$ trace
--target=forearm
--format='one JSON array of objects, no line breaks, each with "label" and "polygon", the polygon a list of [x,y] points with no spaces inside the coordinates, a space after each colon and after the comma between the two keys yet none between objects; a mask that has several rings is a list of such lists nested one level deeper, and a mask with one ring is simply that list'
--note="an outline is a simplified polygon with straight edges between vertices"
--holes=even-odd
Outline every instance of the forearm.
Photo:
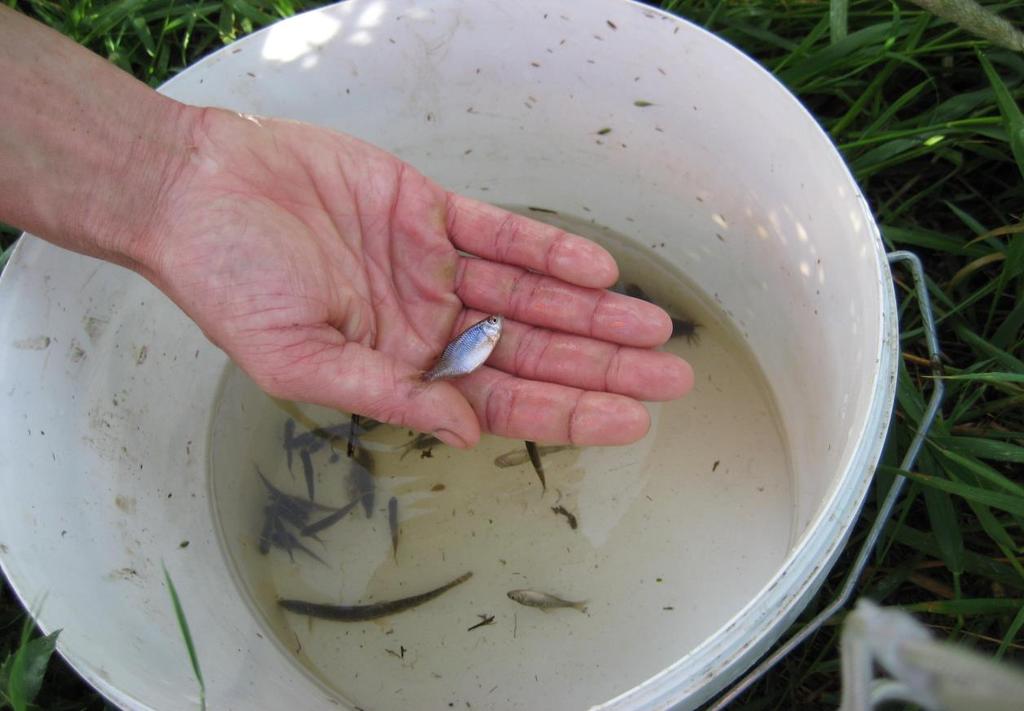
[{"label": "forearm", "polygon": [[101,58],[54,31],[0,5],[0,219],[69,249],[139,269],[154,228],[167,218],[163,197],[170,180],[186,165],[189,157],[191,109],[159,94]]}]

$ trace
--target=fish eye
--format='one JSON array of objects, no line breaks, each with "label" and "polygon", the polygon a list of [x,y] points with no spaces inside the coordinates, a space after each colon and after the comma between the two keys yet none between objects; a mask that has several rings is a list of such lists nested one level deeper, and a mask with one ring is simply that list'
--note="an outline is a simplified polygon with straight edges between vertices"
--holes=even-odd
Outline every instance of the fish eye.
[{"label": "fish eye", "polygon": [[498,321],[498,317],[496,316],[492,316],[488,318],[488,322],[492,324],[496,324]]}]

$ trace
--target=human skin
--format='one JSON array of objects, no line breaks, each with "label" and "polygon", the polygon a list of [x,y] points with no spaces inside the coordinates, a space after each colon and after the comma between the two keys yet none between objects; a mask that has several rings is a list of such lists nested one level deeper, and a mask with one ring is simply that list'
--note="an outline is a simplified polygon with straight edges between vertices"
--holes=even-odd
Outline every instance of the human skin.
[{"label": "human skin", "polygon": [[[619,274],[609,253],[586,239],[444,190],[395,156],[346,134],[297,122],[241,115],[218,108],[185,105],[163,96],[70,40],[4,6],[0,8],[0,218],[62,247],[132,268],[164,292],[267,393],[277,397],[324,405],[430,433],[455,446],[473,446],[483,431],[514,438],[581,445],[625,444],[643,437],[650,423],[642,401],[678,399],[692,387],[692,370],[682,359],[653,349],[671,336],[670,318],[658,306],[607,291]],[[457,380],[425,383],[418,378],[456,333],[491,313],[505,315],[504,334],[486,366]]]}]

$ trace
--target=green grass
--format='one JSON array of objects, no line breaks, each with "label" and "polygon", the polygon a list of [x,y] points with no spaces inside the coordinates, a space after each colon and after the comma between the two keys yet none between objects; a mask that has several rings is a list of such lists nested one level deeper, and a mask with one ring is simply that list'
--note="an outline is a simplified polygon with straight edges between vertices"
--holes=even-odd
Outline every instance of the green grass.
[{"label": "green grass", "polygon": [[202,675],[200,663],[186,615],[175,586],[166,566],[161,564],[177,622],[181,631],[191,666],[199,688],[200,696],[200,705],[201,711],[206,711],[206,695],[205,682]]},{"label": "green grass", "polygon": [[[664,6],[725,38],[766,66],[805,103],[838,144],[875,212],[888,248],[913,250],[924,260],[939,327],[948,395],[942,412],[908,481],[907,490],[858,589],[886,605],[906,605],[942,637],[956,640],[996,657],[1022,659],[1024,615],[1024,459],[1024,161],[1024,56],[995,46],[905,2],[707,2],[667,1]],[[17,4],[154,86],[204,54],[269,22],[314,5],[306,2],[228,0],[192,3],[166,0],[80,0],[62,3],[37,1]],[[897,409],[874,492],[846,552],[798,625],[824,606],[839,586],[922,414],[931,384],[926,349],[908,275],[896,270],[904,352]],[[838,619],[810,639],[740,700],[737,709],[834,708],[839,700]],[[102,703],[56,663],[39,698],[46,708],[101,708]],[[17,608],[6,591],[0,601],[0,658],[20,641]],[[1024,7],[1017,3],[986,3],[1019,27],[1024,24]],[[8,232],[0,235],[0,247],[10,243]]]}]

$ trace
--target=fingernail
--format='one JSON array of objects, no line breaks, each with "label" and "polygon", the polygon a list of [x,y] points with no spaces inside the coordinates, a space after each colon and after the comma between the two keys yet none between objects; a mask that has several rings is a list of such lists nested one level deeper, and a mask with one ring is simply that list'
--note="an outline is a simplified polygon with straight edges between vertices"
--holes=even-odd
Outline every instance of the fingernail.
[{"label": "fingernail", "polygon": [[464,449],[468,448],[468,443],[462,437],[447,429],[440,429],[434,431],[432,434],[446,444],[457,448]]}]

